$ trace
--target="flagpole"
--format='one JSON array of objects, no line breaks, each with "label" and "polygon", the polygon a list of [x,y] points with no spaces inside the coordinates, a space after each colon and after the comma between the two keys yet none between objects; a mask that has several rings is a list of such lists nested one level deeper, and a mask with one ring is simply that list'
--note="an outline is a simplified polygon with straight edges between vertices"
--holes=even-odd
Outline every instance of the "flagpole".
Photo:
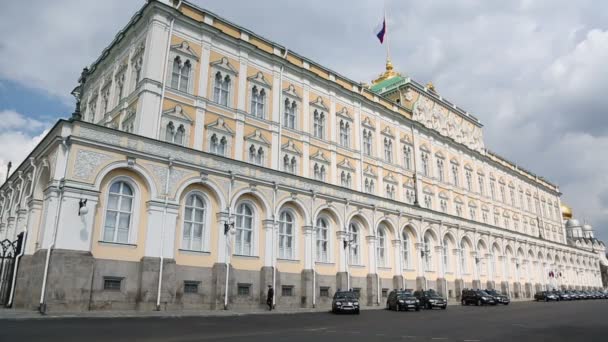
[{"label": "flagpole", "polygon": [[390,35],[388,33],[388,23],[386,11],[386,0],[384,2],[384,14],[385,26],[386,44],[387,62],[390,62],[390,46],[389,39]]}]

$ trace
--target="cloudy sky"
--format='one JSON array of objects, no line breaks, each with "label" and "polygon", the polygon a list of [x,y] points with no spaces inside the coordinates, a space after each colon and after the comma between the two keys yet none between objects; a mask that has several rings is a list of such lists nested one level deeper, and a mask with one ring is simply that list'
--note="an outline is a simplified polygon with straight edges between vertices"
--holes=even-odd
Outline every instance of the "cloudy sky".
[{"label": "cloudy sky", "polygon": [[[575,215],[592,223],[599,237],[608,240],[608,97],[604,92],[608,89],[608,2],[585,0],[572,1],[556,0],[483,1],[478,0],[387,0],[389,38],[393,62],[397,69],[422,83],[433,81],[440,94],[480,118],[484,124],[486,147],[560,185],[564,200],[574,208]],[[95,60],[137,9],[143,5],[144,0],[79,0],[31,1],[5,1],[0,17],[0,176],[3,181],[7,161],[20,162],[57,118],[70,116],[74,103],[69,94],[82,68]],[[368,82],[384,68],[385,51],[373,35],[373,29],[381,20],[383,9],[380,0],[237,1],[223,0],[196,1],[201,6],[318,62],[354,80]],[[25,11],[29,20],[23,20]]]}]

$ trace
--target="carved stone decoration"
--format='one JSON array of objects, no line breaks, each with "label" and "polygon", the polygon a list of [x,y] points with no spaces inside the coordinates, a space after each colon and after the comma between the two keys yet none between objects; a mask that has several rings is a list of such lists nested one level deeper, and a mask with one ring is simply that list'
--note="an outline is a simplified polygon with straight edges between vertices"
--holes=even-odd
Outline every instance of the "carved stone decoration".
[{"label": "carved stone decoration", "polygon": [[413,119],[438,132],[442,135],[449,137],[458,143],[463,144],[474,150],[483,151],[483,143],[481,129],[469,121],[465,119],[460,115],[426,97],[421,95],[415,103],[413,110]]},{"label": "carved stone decoration", "polygon": [[80,150],[77,155],[75,164],[73,172],[74,177],[81,180],[88,181],[93,177],[95,172],[101,165],[105,164],[112,159],[112,156],[103,153],[92,151],[84,150]]},{"label": "carved stone decoration", "polygon": [[85,127],[80,127],[80,136],[85,138],[89,138],[96,141],[103,141],[104,143],[116,145],[120,145],[121,138],[118,134],[110,133],[97,129],[92,129]]},{"label": "carved stone decoration", "polygon": [[[169,180],[169,194],[174,196],[177,188],[186,177],[191,177],[197,175],[195,173],[173,168],[171,172],[171,176]],[[164,166],[152,164],[144,164],[145,168],[150,169],[157,184],[157,189],[164,189],[168,170],[168,166]]]},{"label": "carved stone decoration", "polygon": [[411,102],[414,98],[414,93],[411,89],[407,89],[404,96],[406,101]]}]

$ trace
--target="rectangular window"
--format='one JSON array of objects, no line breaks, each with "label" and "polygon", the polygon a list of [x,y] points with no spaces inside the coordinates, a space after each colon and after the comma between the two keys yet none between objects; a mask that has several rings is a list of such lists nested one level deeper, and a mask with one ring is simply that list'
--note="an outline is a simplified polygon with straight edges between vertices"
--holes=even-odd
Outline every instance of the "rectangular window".
[{"label": "rectangular window", "polygon": [[251,284],[245,284],[239,283],[237,286],[237,292],[238,296],[249,296],[251,291]]},{"label": "rectangular window", "polygon": [[198,293],[199,282],[197,281],[184,281],[184,293]]},{"label": "rectangular window", "polygon": [[360,298],[361,288],[354,288],[352,289],[356,296],[356,298]]},{"label": "rectangular window", "polygon": [[320,297],[329,297],[329,292],[330,288],[328,287],[320,287]]},{"label": "rectangular window", "polygon": [[103,289],[109,291],[120,291],[121,289],[122,279],[124,278],[116,277],[104,277]]},{"label": "rectangular window", "polygon": [[383,288],[382,291],[382,296],[383,298],[387,298],[388,296],[389,289],[385,288]]},{"label": "rectangular window", "polygon": [[294,286],[282,286],[282,288],[281,295],[284,297],[290,297],[294,295]]}]

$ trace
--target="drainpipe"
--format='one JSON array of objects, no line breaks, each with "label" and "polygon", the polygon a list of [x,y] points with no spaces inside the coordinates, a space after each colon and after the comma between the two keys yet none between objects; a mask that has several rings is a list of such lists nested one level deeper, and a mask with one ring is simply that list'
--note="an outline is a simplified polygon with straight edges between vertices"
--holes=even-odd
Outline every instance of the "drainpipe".
[{"label": "drainpipe", "polygon": [[[20,260],[24,254],[27,240],[28,230],[31,215],[29,212],[28,215],[24,231],[24,233],[21,245],[21,249],[18,255],[16,256],[11,285],[11,291],[9,295],[9,299],[6,307],[11,307],[13,302],[15,286],[17,276],[17,272]],[[36,183],[37,167],[34,162],[35,159],[32,156],[29,160],[31,165],[33,169],[32,174],[32,183],[30,189],[29,198],[32,198],[34,190]]]},{"label": "drainpipe", "polygon": [[272,254],[273,276],[272,285],[275,292],[275,295],[273,296],[273,300],[272,304],[274,309],[276,303],[276,291],[277,293],[276,284],[276,268],[277,262],[276,257],[277,259],[275,248],[276,248],[275,244],[276,226],[276,198],[278,187],[276,183],[277,182],[273,182],[273,217],[272,238]]},{"label": "drainpipe", "polygon": [[[228,298],[229,276],[230,267],[229,256],[232,256],[231,246],[229,242],[232,228],[231,226],[229,232],[225,232],[225,260],[226,272],[225,283],[224,306],[224,310],[228,310]],[[232,200],[232,190],[233,186],[234,176],[230,170],[229,172],[229,178],[228,201],[228,220],[227,224],[230,225],[231,214]],[[230,249],[230,251],[227,250]]]},{"label": "drainpipe", "polygon": [[168,169],[165,186],[165,191],[164,208],[162,217],[161,228],[160,251],[160,256],[159,277],[157,293],[156,310],[160,312],[160,306],[161,292],[163,272],[164,258],[164,235],[166,223],[165,224],[166,219],[168,203],[169,193],[169,182],[171,177],[171,173],[173,165],[173,158],[169,156],[168,161]]},{"label": "drainpipe", "polygon": [[[40,314],[45,314],[46,310],[45,296],[51,252],[54,247],[56,242],[58,225],[60,217],[64,192],[65,181],[65,177],[60,180],[58,188],[59,194],[59,200],[55,216],[52,239],[51,240],[51,244],[48,246],[41,290],[39,310]],[[68,141],[69,137],[67,137],[62,140],[62,145],[66,151],[66,162],[65,164],[64,177],[67,172],[70,150],[70,146],[68,145]]]},{"label": "drainpipe", "polygon": [[312,298],[312,302],[313,308],[316,308],[316,248],[315,250],[316,242],[316,229],[313,214],[314,216],[314,202],[316,198],[316,194],[315,194],[314,190],[311,190],[311,216],[310,214],[311,220],[311,225],[313,232],[313,236],[311,240],[311,252],[312,250],[311,257],[312,261],[311,265],[313,273],[312,290],[313,297]]},{"label": "drainpipe", "polygon": [[[175,18],[172,18],[170,24],[168,39],[166,47],[165,59],[162,76],[161,83],[161,95],[159,104],[158,115],[158,124],[156,128],[156,134],[158,139],[161,139],[160,119],[162,115],[162,111],[165,94],[166,84],[167,71],[168,67],[168,59],[171,45],[171,41],[173,30]],[[177,10],[181,4],[181,0],[176,8]]]},{"label": "drainpipe", "polygon": [[[281,170],[280,169],[281,161],[281,150],[282,142],[281,144],[282,130],[282,112],[281,112],[283,97],[282,83],[283,79],[284,64],[282,64],[280,69],[279,94],[279,118],[278,124],[279,122],[278,129],[278,144],[277,165],[277,169]],[[286,49],[284,54],[281,58],[286,59],[288,53],[288,49]]]}]

